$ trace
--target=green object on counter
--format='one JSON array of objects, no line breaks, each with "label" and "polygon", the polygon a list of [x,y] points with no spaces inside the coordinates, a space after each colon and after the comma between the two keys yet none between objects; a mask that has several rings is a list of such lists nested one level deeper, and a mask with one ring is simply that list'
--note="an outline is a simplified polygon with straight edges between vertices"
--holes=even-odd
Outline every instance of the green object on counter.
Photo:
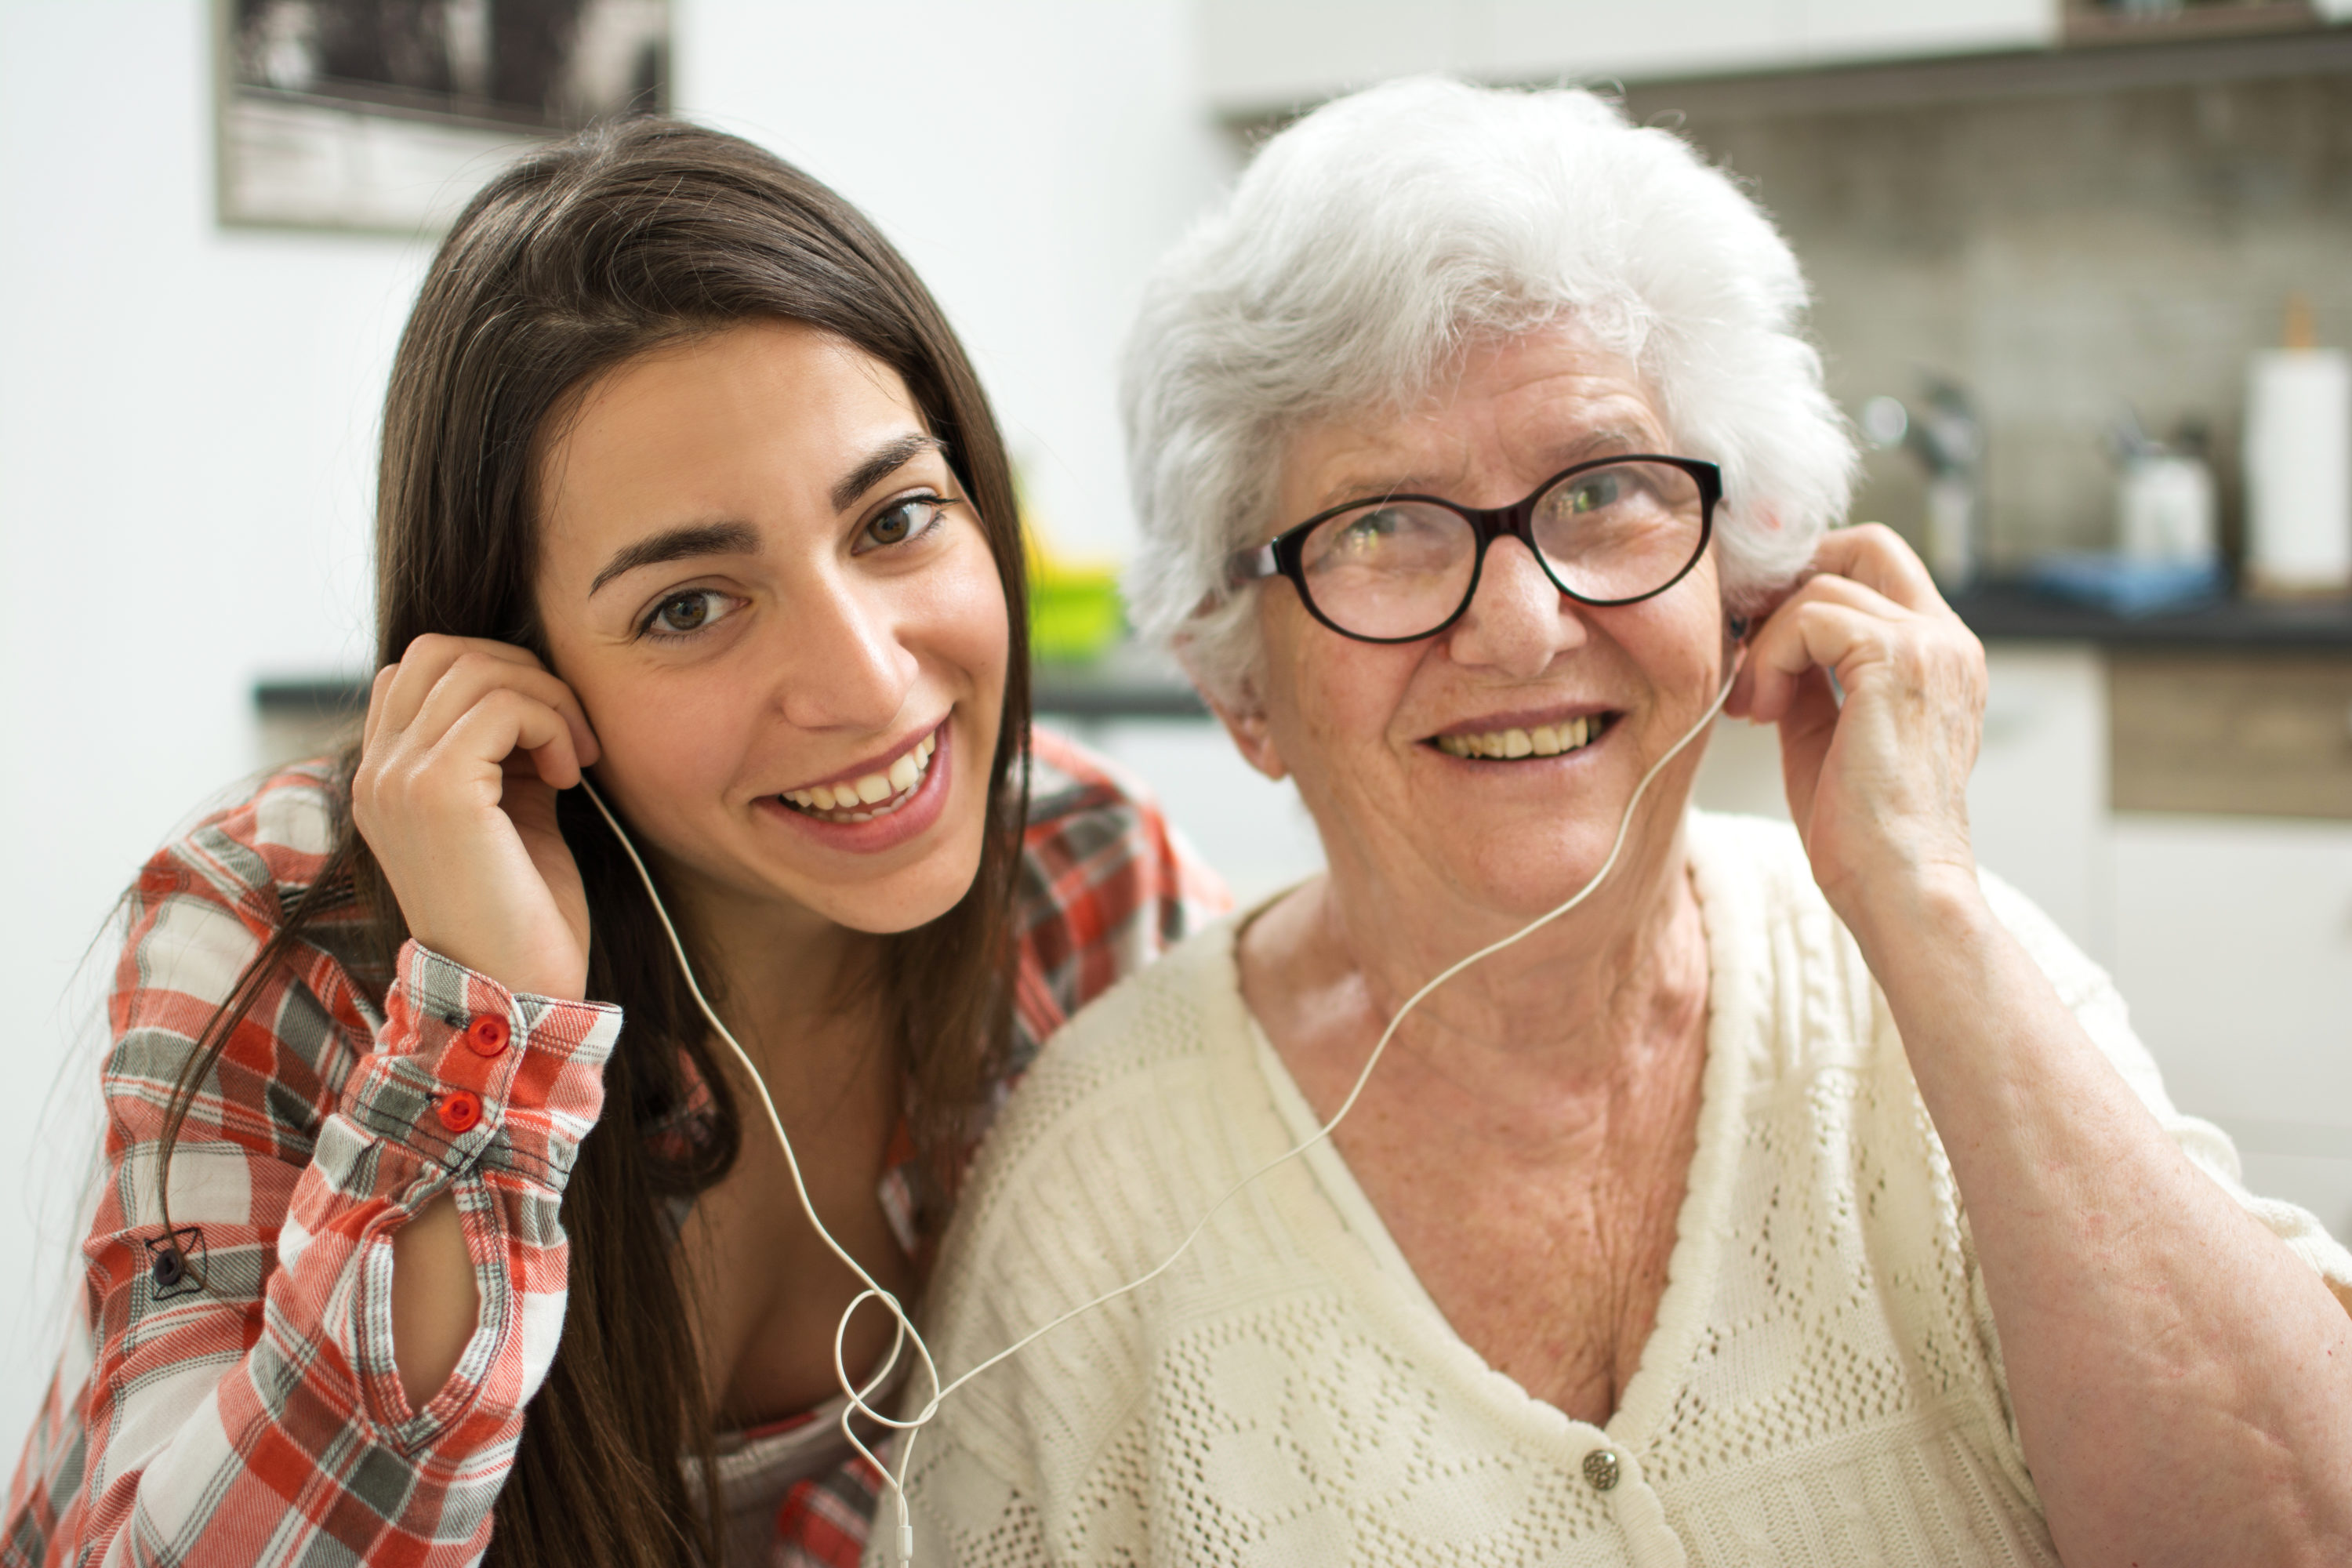
[{"label": "green object on counter", "polygon": [[1114,568],[1066,568],[1049,563],[1034,568],[1029,586],[1029,618],[1032,658],[1043,661],[1072,665],[1092,663],[1120,642],[1126,632],[1124,608]]}]

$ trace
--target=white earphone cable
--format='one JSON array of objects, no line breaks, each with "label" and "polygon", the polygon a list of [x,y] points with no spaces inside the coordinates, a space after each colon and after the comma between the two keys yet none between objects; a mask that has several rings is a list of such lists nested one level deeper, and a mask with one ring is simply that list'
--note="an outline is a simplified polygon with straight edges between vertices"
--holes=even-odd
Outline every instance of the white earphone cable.
[{"label": "white earphone cable", "polygon": [[[1736,648],[1730,675],[1699,720],[1648,768],[1630,797],[1607,858],[1587,883],[1567,900],[1517,931],[1457,961],[1415,991],[1391,1018],[1340,1107],[1314,1134],[1238,1180],[1200,1216],[1179,1245],[1156,1267],[1134,1279],[1064,1311],[943,1385],[927,1344],[898,1299],[884,1288],[833,1237],[816,1214],[791,1142],[760,1070],[706,999],[647,868],[625,831],[583,773],[582,785],[625,851],[647,891],[698,1007],[751,1079],[786,1160],[797,1197],[816,1235],[864,1285],[837,1322],[834,1351],[836,1376],[847,1401],[839,1423],[848,1443],[879,1472],[895,1503],[899,1563],[911,1563],[913,1532],[903,1488],[919,1430],[932,1419],[949,1394],[1060,1326],[1149,1283],[1175,1265],[1227,1203],[1258,1179],[1324,1141],[1350,1112],[1404,1018],[1429,994],[1472,965],[1522,941],[1581,904],[1614,869],[1641,802],[1657,775],[1713,721],[1729,695],[1746,654],[1744,644]],[[868,1300],[879,1302],[896,1320],[892,1347],[882,1365],[862,1386],[853,1382],[845,1363],[845,1329]],[[911,1343],[934,1392],[912,1417],[890,1417],[866,1401],[889,1377],[905,1345]],[[896,1474],[856,1435],[850,1418],[860,1414],[886,1427],[908,1433]]]},{"label": "white earphone cable", "polygon": [[[840,1419],[844,1434],[852,1446],[881,1472],[896,1495],[898,1482],[851,1427],[850,1416],[860,1410],[881,1419],[866,1403],[866,1396],[880,1386],[892,1371],[904,1346],[910,1339],[936,1388],[939,1379],[928,1348],[898,1301],[829,1232],[816,1214],[794,1151],[761,1071],[705,997],[675,927],[633,842],[583,773],[581,784],[635,868],[671,945],[694,1001],[708,1022],[733,1055],[753,1086],[785,1158],[796,1196],[815,1234],[866,1287],[845,1312],[836,1330],[835,1354],[837,1379],[850,1403]],[[856,1308],[868,1299],[879,1300],[893,1315],[897,1325],[891,1351],[877,1372],[862,1387],[852,1381],[844,1360],[845,1331]]]}]

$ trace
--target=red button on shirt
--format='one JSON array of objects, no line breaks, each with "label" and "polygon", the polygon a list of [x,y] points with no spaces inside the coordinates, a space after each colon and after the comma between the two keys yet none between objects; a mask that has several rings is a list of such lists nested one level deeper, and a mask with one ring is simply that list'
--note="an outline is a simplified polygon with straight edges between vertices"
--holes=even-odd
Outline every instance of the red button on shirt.
[{"label": "red button on shirt", "polygon": [[478,1096],[470,1091],[462,1089],[450,1092],[441,1097],[436,1107],[437,1116],[445,1129],[454,1134],[463,1133],[476,1125],[480,1120],[482,1108]]},{"label": "red button on shirt", "polygon": [[486,1058],[496,1057],[508,1047],[511,1036],[509,1026],[504,1018],[495,1015],[485,1014],[475,1016],[465,1032],[466,1042],[476,1054]]}]

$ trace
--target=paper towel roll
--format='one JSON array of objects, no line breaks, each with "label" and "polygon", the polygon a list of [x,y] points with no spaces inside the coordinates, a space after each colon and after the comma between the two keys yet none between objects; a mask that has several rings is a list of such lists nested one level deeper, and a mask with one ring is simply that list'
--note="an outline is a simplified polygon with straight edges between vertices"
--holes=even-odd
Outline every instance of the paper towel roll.
[{"label": "paper towel roll", "polygon": [[2352,361],[2340,350],[2289,349],[2259,353],[2252,362],[2244,450],[2248,499],[2247,579],[2256,592],[2297,594],[2352,589]]}]

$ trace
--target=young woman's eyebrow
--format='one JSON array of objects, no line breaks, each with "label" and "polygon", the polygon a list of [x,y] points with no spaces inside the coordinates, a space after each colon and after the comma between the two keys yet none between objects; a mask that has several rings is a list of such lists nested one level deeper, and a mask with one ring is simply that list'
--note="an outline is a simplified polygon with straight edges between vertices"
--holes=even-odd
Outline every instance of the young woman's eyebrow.
[{"label": "young woman's eyebrow", "polygon": [[834,485],[830,496],[835,511],[845,510],[866,490],[918,456],[926,452],[945,452],[943,444],[929,435],[911,433],[898,437],[877,448]]},{"label": "young woman's eyebrow", "polygon": [[614,578],[646,566],[703,555],[755,553],[760,542],[756,531],[746,522],[731,521],[681,526],[659,531],[624,547],[613,555],[592,581],[590,597]]}]

